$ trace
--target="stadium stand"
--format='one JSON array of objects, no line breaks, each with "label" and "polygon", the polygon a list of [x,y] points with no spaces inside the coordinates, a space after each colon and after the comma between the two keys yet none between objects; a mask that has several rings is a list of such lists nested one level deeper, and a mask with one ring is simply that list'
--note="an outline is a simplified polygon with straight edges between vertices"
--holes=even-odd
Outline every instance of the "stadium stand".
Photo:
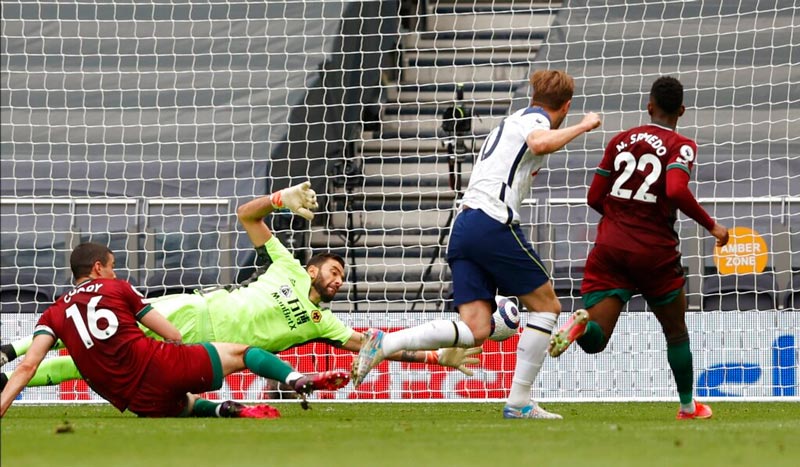
[{"label": "stadium stand", "polygon": [[0,289],[0,312],[9,314],[28,313],[41,313],[51,304],[53,299],[51,295],[46,294],[39,292],[40,288],[36,288],[32,290],[28,290],[22,287],[12,286],[2,286]]},{"label": "stadium stand", "polygon": [[776,309],[775,292],[776,288],[774,275],[770,272],[757,274],[737,275],[717,275],[705,277],[703,287],[703,311],[737,311],[760,310],[768,311]]},{"label": "stadium stand", "polygon": [[[71,282],[64,257],[79,240],[109,241],[121,270],[151,296],[247,278],[253,269],[253,249],[232,216],[237,204],[309,177],[320,195],[321,209],[313,225],[292,216],[270,216],[275,233],[301,260],[322,249],[341,253],[348,264],[348,280],[331,308],[352,326],[407,326],[452,312],[450,273],[445,261],[445,247],[461,188],[468,184],[473,159],[491,128],[507,113],[528,104],[530,71],[546,67],[567,69],[577,80],[570,120],[587,111],[601,112],[604,126],[552,156],[537,177],[524,211],[524,228],[554,275],[565,310],[579,307],[580,268],[589,250],[598,216],[585,206],[586,189],[609,136],[642,121],[647,86],[660,74],[677,74],[687,87],[687,111],[680,130],[700,144],[691,187],[709,211],[728,225],[746,224],[767,237],[788,234],[795,247],[770,245],[776,279],[783,286],[800,263],[799,141],[792,131],[800,95],[797,72],[796,0],[761,2],[616,1],[418,0],[287,2],[282,0],[77,2],[9,0],[3,2],[3,34],[0,188],[2,215],[2,262],[3,338],[27,334],[35,321],[25,313],[48,301]],[[559,379],[549,397],[673,397],[669,370],[651,371],[650,348],[629,349],[661,332],[653,317],[639,312],[629,318],[631,341],[621,340],[600,381],[596,368],[564,367],[547,375]],[[710,238],[683,217],[677,224],[692,283],[689,288],[692,309],[775,309],[775,286],[723,292],[724,278],[701,306],[702,287],[714,288],[703,272],[711,261]],[[746,334],[766,334],[759,350],[768,350],[774,332],[796,328],[793,313],[690,313],[704,345],[723,353],[732,328]],[[470,131],[455,140],[442,129],[444,111],[455,102],[460,82],[473,117]],[[781,301],[787,309],[800,307],[796,280]],[[647,309],[637,295],[628,310]],[[605,380],[616,382],[614,392],[597,386]],[[336,353],[326,353],[319,360],[336,361]],[[395,388],[390,398],[403,398],[403,390]],[[660,389],[645,393],[656,379]]]}]

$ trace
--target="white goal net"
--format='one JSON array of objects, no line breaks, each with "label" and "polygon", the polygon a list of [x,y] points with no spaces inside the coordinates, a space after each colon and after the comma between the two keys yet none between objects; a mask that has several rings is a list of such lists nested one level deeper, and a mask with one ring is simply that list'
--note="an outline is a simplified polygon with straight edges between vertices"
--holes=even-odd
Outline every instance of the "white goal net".
[{"label": "white goal net", "polygon": [[[569,125],[589,110],[601,114],[603,126],[549,157],[524,205],[523,229],[551,271],[565,314],[580,306],[581,272],[600,218],[585,204],[586,192],[607,141],[619,131],[649,121],[644,107],[652,80],[672,74],[684,83],[686,111],[678,130],[699,143],[691,188],[711,215],[734,232],[732,247],[716,252],[711,237],[685,216],[678,221],[690,308],[688,316],[698,396],[755,399],[800,397],[800,54],[798,7],[795,0],[747,2],[672,0],[567,1],[465,0],[338,1],[192,0],[4,0],[0,50],[0,219],[2,227],[2,343],[29,336],[41,312],[71,285],[68,257],[72,247],[87,239],[106,243],[115,251],[118,274],[150,297],[240,282],[253,273],[254,251],[235,218],[237,205],[308,178],[321,197],[321,209],[313,224],[278,213],[267,220],[282,242],[303,261],[315,252],[332,251],[346,259],[348,279],[329,308],[349,327],[393,330],[456,315],[452,309],[450,273],[445,257],[449,227],[485,136],[509,113],[528,104],[530,72],[545,68],[563,68],[576,79]],[[677,397],[660,328],[641,297],[634,298],[621,318],[607,350],[593,357],[572,349],[558,359],[546,359],[532,396],[555,400],[671,400]],[[515,362],[516,336],[504,343],[485,343],[481,367],[472,378],[437,367],[387,362],[375,369],[363,385],[316,397],[344,400],[498,400],[507,397]],[[349,368],[354,354],[310,342],[279,354],[304,372]],[[219,396],[253,400],[281,396],[275,385],[241,373],[228,378]],[[83,382],[74,382],[23,391],[24,402],[98,400]]]}]

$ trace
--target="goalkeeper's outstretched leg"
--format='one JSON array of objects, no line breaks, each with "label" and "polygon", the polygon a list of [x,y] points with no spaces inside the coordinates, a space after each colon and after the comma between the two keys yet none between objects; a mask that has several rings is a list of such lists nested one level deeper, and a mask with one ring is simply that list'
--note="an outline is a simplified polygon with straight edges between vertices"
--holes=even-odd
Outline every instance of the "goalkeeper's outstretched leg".
[{"label": "goalkeeper's outstretched leg", "polygon": [[[13,361],[22,356],[28,351],[32,342],[32,335],[7,344],[0,345],[0,366]],[[58,340],[52,350],[64,349],[64,346],[61,340]]]}]

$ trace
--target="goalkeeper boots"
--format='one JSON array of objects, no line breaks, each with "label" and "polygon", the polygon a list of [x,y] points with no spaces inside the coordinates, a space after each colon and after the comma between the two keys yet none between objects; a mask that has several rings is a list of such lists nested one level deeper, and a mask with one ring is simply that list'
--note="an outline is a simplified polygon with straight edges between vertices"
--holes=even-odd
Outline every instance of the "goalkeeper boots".
[{"label": "goalkeeper boots", "polygon": [[573,313],[565,324],[551,337],[548,349],[549,356],[557,357],[563,353],[572,343],[584,334],[589,318],[588,312],[582,308]]},{"label": "goalkeeper boots", "polygon": [[677,414],[676,419],[680,420],[697,419],[708,419],[712,417],[712,411],[710,407],[697,401],[694,401],[695,406],[695,410],[693,413],[689,413],[682,410],[679,410]]},{"label": "goalkeeper boots", "polygon": [[558,414],[549,412],[538,406],[536,402],[531,401],[529,404],[521,408],[517,408],[507,405],[506,404],[503,410],[503,418],[510,419],[562,419],[563,417]]},{"label": "goalkeeper boots", "polygon": [[361,384],[368,373],[385,358],[382,349],[383,340],[385,333],[377,329],[370,329],[364,332],[366,339],[362,345],[359,354],[353,362],[352,372],[353,380],[353,386],[356,387]]},{"label": "goalkeeper boots", "polygon": [[266,405],[247,406],[237,402],[228,400],[219,405],[219,416],[227,418],[248,418],[269,419],[280,418],[280,413],[276,408]]},{"label": "goalkeeper boots", "polygon": [[341,371],[328,371],[311,375],[305,375],[292,382],[291,385],[298,394],[310,394],[314,391],[319,390],[336,390],[345,386],[350,381],[350,376],[347,372]]}]

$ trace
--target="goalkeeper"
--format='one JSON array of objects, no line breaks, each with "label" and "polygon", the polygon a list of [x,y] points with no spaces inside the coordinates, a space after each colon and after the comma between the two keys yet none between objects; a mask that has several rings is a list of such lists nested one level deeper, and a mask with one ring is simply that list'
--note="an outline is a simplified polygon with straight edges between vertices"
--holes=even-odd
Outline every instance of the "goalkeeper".
[{"label": "goalkeeper", "polygon": [[[344,260],[337,255],[329,253],[315,254],[304,268],[280,242],[263,221],[274,209],[286,208],[310,221],[314,217],[313,210],[318,207],[315,194],[308,181],[298,185],[252,200],[238,208],[237,216],[256,249],[259,266],[271,260],[270,266],[260,269],[257,278],[229,290],[223,288],[203,293],[166,295],[150,301],[153,307],[179,329],[184,343],[227,342],[244,344],[273,352],[278,352],[309,342],[325,342],[335,347],[355,352],[360,351],[365,335],[347,326],[330,311],[319,304],[333,299],[344,281]],[[393,360],[441,365],[457,369],[471,377],[472,371],[465,365],[478,363],[479,349],[448,348],[435,351],[402,351],[390,356]],[[41,364],[28,386],[52,385],[82,377],[69,356],[49,358]],[[25,353],[30,345],[31,337],[2,346],[0,360],[5,363]],[[4,386],[9,374],[0,374],[0,386]],[[159,337],[144,329],[148,336]]]}]

